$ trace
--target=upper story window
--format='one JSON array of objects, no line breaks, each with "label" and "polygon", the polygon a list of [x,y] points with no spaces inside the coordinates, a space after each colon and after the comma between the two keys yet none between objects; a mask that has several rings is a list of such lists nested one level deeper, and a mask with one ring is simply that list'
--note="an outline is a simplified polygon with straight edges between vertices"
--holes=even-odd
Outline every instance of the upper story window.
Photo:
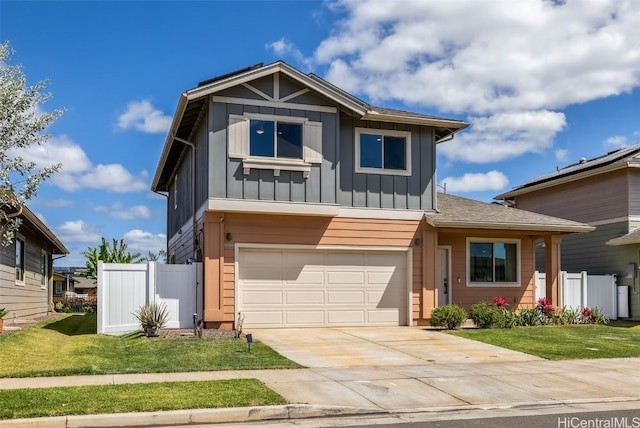
[{"label": "upper story window", "polygon": [[311,170],[311,164],[322,162],[322,123],[310,121],[303,117],[269,115],[253,113],[246,113],[242,115],[229,115],[228,148],[229,158],[241,158],[244,174],[249,174],[251,169],[266,169],[273,170],[275,176],[279,176],[280,170],[297,171],[302,171],[304,177],[308,177]]},{"label": "upper story window", "polygon": [[411,133],[407,131],[383,130],[363,128],[356,128],[356,136],[355,140],[356,152],[356,172],[361,173],[367,173],[401,175],[411,175],[411,155],[410,151],[411,145]]},{"label": "upper story window", "polygon": [[258,120],[250,120],[250,156],[293,158],[302,159],[302,123],[289,123],[282,121]]},{"label": "upper story window", "polygon": [[519,240],[488,240],[486,239],[468,238],[468,264],[469,286],[519,286],[519,269],[520,263]]},{"label": "upper story window", "polygon": [[25,243],[24,239],[20,237],[15,237],[15,274],[16,282],[22,283],[24,282],[25,266]]}]

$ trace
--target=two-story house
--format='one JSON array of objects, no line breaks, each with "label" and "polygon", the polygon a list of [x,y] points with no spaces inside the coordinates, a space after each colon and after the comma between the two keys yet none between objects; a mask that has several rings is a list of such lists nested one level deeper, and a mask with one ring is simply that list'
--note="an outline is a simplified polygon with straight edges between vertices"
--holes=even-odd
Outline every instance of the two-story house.
[{"label": "two-story house", "polygon": [[0,307],[7,310],[6,318],[34,318],[46,315],[48,311],[52,311],[51,303],[53,298],[52,275],[53,255],[66,255],[69,251],[50,229],[31,211],[27,207],[23,207],[16,215],[20,216],[22,223],[11,244],[0,249]]},{"label": "two-story house", "polygon": [[630,315],[634,318],[640,318],[640,280],[637,269],[640,261],[640,144],[616,150],[589,160],[582,158],[578,162],[536,178],[495,197],[518,208],[579,221],[595,227],[595,232],[567,237],[562,244],[562,269],[569,271],[587,271],[593,274],[616,274],[619,285],[629,286]]},{"label": "two-story house", "polygon": [[207,327],[232,328],[240,312],[246,326],[258,327],[426,324],[434,307],[451,302],[466,306],[504,294],[513,306],[533,306],[535,240],[540,237],[547,242],[548,296],[557,296],[560,236],[592,229],[581,223],[436,193],[436,144],[450,140],[468,125],[462,121],[372,106],[314,75],[305,74],[281,61],[267,65],[260,64],[205,81],[181,95],[152,184],[152,190],[167,195],[168,254],[171,262],[182,263],[191,260],[203,261],[204,295],[201,315]]}]

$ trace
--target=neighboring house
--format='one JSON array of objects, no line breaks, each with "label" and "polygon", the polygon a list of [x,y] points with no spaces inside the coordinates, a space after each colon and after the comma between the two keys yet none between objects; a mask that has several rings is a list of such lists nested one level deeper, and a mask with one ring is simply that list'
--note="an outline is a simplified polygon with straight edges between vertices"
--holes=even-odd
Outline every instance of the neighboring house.
[{"label": "neighboring house", "polygon": [[[62,278],[63,282],[58,284],[54,292],[54,297],[61,297],[69,296],[69,293],[73,293],[73,295],[82,295],[95,296],[97,289],[97,281],[94,279],[87,278],[83,275],[87,272],[87,269],[83,267],[55,267],[55,275]],[[60,289],[60,293],[56,292]]]},{"label": "neighboring house", "polygon": [[75,292],[75,280],[68,275],[62,274],[54,271],[58,269],[54,267],[53,280],[53,298],[62,298],[69,292]]},{"label": "neighboring house", "polygon": [[53,255],[65,255],[69,252],[62,243],[44,223],[25,206],[20,215],[22,223],[12,244],[0,250],[0,308],[5,308],[8,312],[5,318],[33,318],[46,315],[50,309],[50,303],[53,297],[53,290],[51,284],[52,275]]},{"label": "neighboring house", "polygon": [[634,318],[640,318],[640,279],[637,274],[640,256],[640,144],[610,152],[602,156],[588,160],[582,158],[579,162],[534,179],[496,197],[518,208],[561,217],[589,224],[595,227],[595,231],[588,234],[568,237],[562,244],[562,269],[569,271],[587,271],[592,274],[616,274],[619,285],[629,285],[630,315]]},{"label": "neighboring house", "polygon": [[512,306],[534,305],[534,239],[545,239],[550,268],[547,277],[548,297],[558,298],[559,246],[562,234],[592,230],[587,225],[436,193],[436,144],[449,140],[468,125],[461,121],[371,106],[314,75],[303,73],[282,62],[258,65],[211,79],[182,94],[153,180],[152,189],[167,196],[169,262],[203,261],[204,294],[202,314],[206,327],[232,328],[241,312],[245,327],[380,325],[426,325],[434,308],[452,301],[466,306],[501,294],[509,297]]}]

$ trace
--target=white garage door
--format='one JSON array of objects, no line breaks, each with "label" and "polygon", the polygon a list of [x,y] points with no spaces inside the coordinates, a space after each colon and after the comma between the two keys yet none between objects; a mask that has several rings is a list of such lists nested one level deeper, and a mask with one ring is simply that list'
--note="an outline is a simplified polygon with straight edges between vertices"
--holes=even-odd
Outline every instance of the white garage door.
[{"label": "white garage door", "polygon": [[406,282],[406,253],[373,251],[360,252],[312,250],[308,251],[286,250],[240,249],[238,261],[238,310],[245,316],[244,327],[347,326],[370,325],[406,325],[408,300]]}]

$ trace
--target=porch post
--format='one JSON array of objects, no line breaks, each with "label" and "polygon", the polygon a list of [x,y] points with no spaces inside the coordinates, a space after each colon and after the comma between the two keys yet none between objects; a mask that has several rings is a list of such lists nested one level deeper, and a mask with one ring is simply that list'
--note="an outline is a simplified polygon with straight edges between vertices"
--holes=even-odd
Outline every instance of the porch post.
[{"label": "porch post", "polygon": [[550,300],[552,305],[556,306],[560,305],[560,297],[561,253],[560,249],[562,237],[561,235],[550,235],[544,237],[545,247],[546,283],[546,297]]},{"label": "porch post", "polygon": [[224,228],[223,224],[224,216],[220,213],[205,212],[203,226],[203,296],[204,301],[203,316],[204,323],[219,322],[224,321],[222,291],[223,293],[223,284],[221,280],[224,263],[223,258]]},{"label": "porch post", "polygon": [[429,225],[423,219],[422,236],[422,283],[421,310],[422,308],[421,318],[426,320],[430,318],[432,310],[436,307],[436,295],[437,269],[436,263],[437,257],[437,230],[433,227]]}]

